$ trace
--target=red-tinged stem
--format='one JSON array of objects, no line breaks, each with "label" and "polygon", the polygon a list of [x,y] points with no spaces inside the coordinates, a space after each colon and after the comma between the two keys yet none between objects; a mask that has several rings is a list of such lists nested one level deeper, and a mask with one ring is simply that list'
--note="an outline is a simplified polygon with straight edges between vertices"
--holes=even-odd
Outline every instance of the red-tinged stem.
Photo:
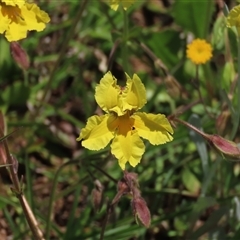
[{"label": "red-tinged stem", "polygon": [[[14,159],[12,157],[9,151],[7,142],[6,138],[5,140],[4,138],[3,143],[5,150],[7,162],[8,165],[9,163],[9,172],[14,188],[12,188],[12,190],[16,195],[17,199],[18,198],[22,208],[27,221],[33,235],[34,239],[39,240],[44,240],[43,234],[39,227],[39,225],[22,191],[21,185],[17,174],[16,167],[16,163]],[[2,130],[0,127],[0,137],[4,137],[4,135]]]}]

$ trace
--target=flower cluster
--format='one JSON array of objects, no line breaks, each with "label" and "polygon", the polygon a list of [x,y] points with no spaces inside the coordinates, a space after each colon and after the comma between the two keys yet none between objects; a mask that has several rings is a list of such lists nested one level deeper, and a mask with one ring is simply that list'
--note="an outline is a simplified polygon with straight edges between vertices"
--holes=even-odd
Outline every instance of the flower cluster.
[{"label": "flower cluster", "polygon": [[205,64],[207,61],[211,59],[212,55],[212,49],[211,45],[204,40],[200,39],[196,39],[189,44],[187,46],[187,56],[191,61],[197,65],[201,64]]},{"label": "flower cluster", "polygon": [[88,119],[86,127],[82,129],[78,141],[82,140],[82,146],[83,146],[91,150],[99,150],[107,146],[110,141],[113,140],[111,144],[111,152],[118,159],[120,167],[124,170],[127,162],[134,167],[139,163],[145,150],[144,144],[140,137],[148,140],[151,144],[156,145],[163,144],[172,140],[173,130],[167,118],[162,114],[155,114],[140,112],[135,112],[144,106],[146,102],[146,90],[139,77],[135,73],[132,79],[126,74],[127,81],[125,87],[123,88],[117,85],[117,79],[108,71],[101,80],[99,85],[97,85],[95,97],[96,101],[106,114],[102,116],[93,116]]},{"label": "flower cluster", "polygon": [[27,3],[26,0],[0,0],[0,20],[1,18],[0,26],[0,34],[4,34],[9,42],[16,41],[27,37],[27,31],[35,30],[38,31],[42,31],[50,20],[48,14],[41,10],[36,4],[32,3]]}]

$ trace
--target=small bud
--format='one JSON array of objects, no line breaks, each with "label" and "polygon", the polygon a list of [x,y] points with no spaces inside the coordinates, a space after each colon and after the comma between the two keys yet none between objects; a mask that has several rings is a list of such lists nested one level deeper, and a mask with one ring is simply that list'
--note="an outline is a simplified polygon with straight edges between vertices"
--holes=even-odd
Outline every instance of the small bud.
[{"label": "small bud", "polygon": [[214,146],[218,150],[222,153],[232,157],[240,158],[240,150],[234,142],[227,140],[217,135],[207,135],[207,138]]},{"label": "small bud", "polygon": [[129,193],[130,197],[137,198],[135,197],[139,197],[141,196],[139,188],[138,180],[137,175],[136,173],[124,171],[124,175],[123,179],[125,180],[127,185],[129,188]]},{"label": "small bud", "polygon": [[133,213],[135,217],[137,223],[139,223],[139,221],[144,226],[148,228],[150,226],[151,220],[150,212],[145,201],[142,197],[137,197],[132,200],[132,207]]},{"label": "small bud", "polygon": [[99,180],[96,179],[94,182],[95,186],[95,188],[93,189],[91,194],[92,202],[95,212],[97,212],[101,209],[103,200],[103,191],[104,187],[102,185]]},{"label": "small bud", "polygon": [[15,61],[18,65],[18,66],[24,70],[27,70],[29,67],[29,60],[28,56],[26,52],[20,45],[18,42],[11,42],[10,44],[10,48],[12,56]]}]

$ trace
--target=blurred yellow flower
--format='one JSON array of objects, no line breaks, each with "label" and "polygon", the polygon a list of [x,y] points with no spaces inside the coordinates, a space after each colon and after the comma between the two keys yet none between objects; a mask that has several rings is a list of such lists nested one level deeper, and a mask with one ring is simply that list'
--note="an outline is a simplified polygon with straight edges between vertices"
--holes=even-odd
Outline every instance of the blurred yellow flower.
[{"label": "blurred yellow flower", "polygon": [[239,35],[240,35],[240,5],[239,5],[235,7],[229,12],[229,14],[227,18],[227,27],[233,27],[235,26],[237,30]]},{"label": "blurred yellow flower", "polygon": [[121,5],[124,9],[125,10],[131,6],[136,0],[108,0],[109,4],[112,9],[116,11],[119,7]]},{"label": "blurred yellow flower", "polygon": [[204,64],[209,60],[211,59],[212,55],[212,49],[211,45],[204,40],[200,39],[196,39],[191,42],[191,43],[187,45],[187,57],[194,63],[198,65],[200,64]]},{"label": "blurred yellow flower", "polygon": [[50,20],[48,14],[40,9],[36,4],[32,3],[27,3],[26,0],[0,0],[0,34],[5,34],[5,36],[9,42],[16,41],[27,37],[27,31],[35,30],[38,31],[42,31]]},{"label": "blurred yellow flower", "polygon": [[126,74],[127,81],[125,87],[123,88],[117,85],[117,79],[109,72],[104,75],[104,76],[96,88],[95,98],[97,103],[107,114],[100,116],[95,115],[89,118],[85,127],[81,130],[79,138],[77,138],[78,141],[82,140],[82,146],[83,146],[91,150],[99,150],[107,146],[109,142],[113,139],[111,146],[111,153],[118,159],[120,167],[124,170],[127,162],[134,167],[139,163],[145,150],[144,144],[140,137],[149,140],[150,144],[157,145],[172,141],[173,130],[167,118],[162,114],[149,114],[142,112],[136,112],[146,104],[146,90],[139,77],[135,73],[132,79]]}]

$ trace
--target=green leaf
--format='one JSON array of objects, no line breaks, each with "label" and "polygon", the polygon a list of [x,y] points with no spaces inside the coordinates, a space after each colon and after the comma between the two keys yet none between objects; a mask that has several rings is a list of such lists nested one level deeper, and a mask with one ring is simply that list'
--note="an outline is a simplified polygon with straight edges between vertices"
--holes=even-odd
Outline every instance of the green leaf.
[{"label": "green leaf", "polygon": [[149,46],[156,56],[162,60],[168,67],[172,67],[176,65],[179,61],[179,59],[177,55],[177,53],[181,47],[181,40],[178,32],[171,30],[167,30],[167,31],[156,33],[151,34],[151,37],[145,40],[146,44]]},{"label": "green leaf", "polygon": [[226,20],[224,16],[219,16],[216,20],[213,26],[212,43],[212,44],[216,50],[220,50],[224,49],[225,45],[226,37],[225,39],[226,31]]},{"label": "green leaf", "polygon": [[[201,161],[204,174],[206,176],[209,170],[208,155],[207,147],[206,146],[206,142],[204,138],[193,130],[190,130],[190,136],[192,140],[195,144],[197,148]],[[201,121],[197,114],[192,114],[189,119],[189,123],[201,130],[202,126],[201,125]]]},{"label": "green leaf", "polygon": [[185,168],[182,173],[182,180],[184,184],[184,185],[190,192],[194,193],[198,193],[200,188],[201,184],[195,175],[187,168]]},{"label": "green leaf", "polygon": [[23,83],[19,81],[17,81],[12,85],[8,86],[2,93],[2,99],[5,104],[9,106],[13,105],[14,106],[20,106],[26,103],[30,95],[30,88],[28,87]]},{"label": "green leaf", "polygon": [[200,38],[204,38],[206,37],[209,30],[209,27],[212,14],[214,10],[214,1],[203,1],[189,0],[187,1],[175,1],[172,11],[172,15],[174,18],[175,22],[187,30],[192,32],[195,36],[196,37]]}]

